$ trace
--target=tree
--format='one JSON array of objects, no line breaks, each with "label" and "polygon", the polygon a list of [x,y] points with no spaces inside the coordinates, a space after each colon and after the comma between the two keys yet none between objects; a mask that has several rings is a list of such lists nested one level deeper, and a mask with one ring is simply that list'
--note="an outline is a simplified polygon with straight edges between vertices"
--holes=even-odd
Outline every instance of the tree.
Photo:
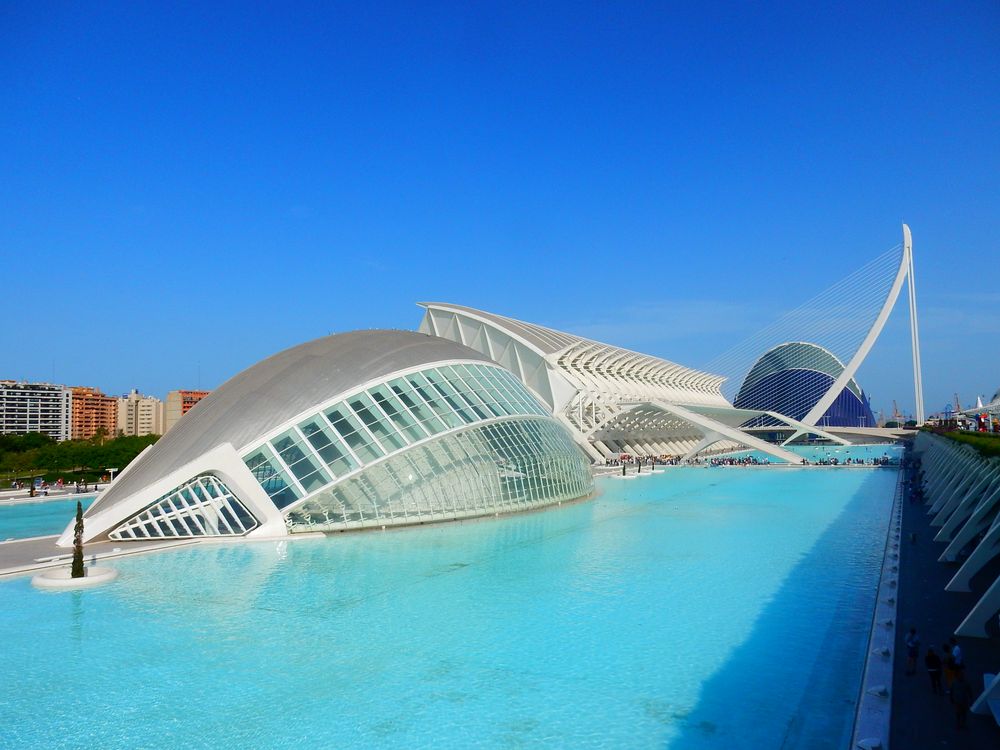
[{"label": "tree", "polygon": [[71,578],[85,577],[83,549],[83,534],[84,528],[82,504],[78,499],[76,515],[76,522],[74,528],[74,545],[71,570]]}]

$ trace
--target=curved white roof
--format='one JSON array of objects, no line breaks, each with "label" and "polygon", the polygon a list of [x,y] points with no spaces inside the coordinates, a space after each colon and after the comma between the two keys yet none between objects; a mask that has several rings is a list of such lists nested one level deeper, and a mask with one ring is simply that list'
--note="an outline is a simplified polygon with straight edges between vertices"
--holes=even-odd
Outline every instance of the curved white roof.
[{"label": "curved white roof", "polygon": [[425,309],[448,310],[480,319],[506,332],[532,348],[542,357],[560,354],[559,363],[565,369],[591,369],[603,376],[634,381],[647,386],[679,386],[716,395],[724,377],[691,368],[663,359],[530,323],[465,306],[438,302],[419,302]]},{"label": "curved white roof", "polygon": [[[743,381],[739,393],[749,392],[759,381],[781,370],[796,369],[805,369],[814,370],[828,375],[835,379],[843,372],[844,366],[840,359],[826,348],[812,342],[792,341],[774,346],[759,357]],[[862,391],[855,379],[851,377],[846,386],[860,398]],[[741,401],[738,394],[737,402]]]},{"label": "curved white roof", "polygon": [[278,353],[237,374],[196,405],[176,426],[136,460],[120,478],[114,482],[88,511],[105,510],[160,477],[177,469],[223,443],[230,443],[237,451],[270,430],[313,406],[366,382],[427,363],[458,359],[490,362],[487,357],[459,343],[415,332],[392,330],[366,330],[332,335],[301,344]]}]

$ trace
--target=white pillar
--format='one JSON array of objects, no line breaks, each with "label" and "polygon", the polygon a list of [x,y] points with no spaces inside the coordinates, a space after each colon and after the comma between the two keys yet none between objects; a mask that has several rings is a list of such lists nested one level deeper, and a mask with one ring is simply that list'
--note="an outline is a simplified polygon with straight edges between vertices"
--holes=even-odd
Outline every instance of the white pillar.
[{"label": "white pillar", "polygon": [[918,426],[923,424],[925,420],[923,401],[919,338],[912,247],[912,239],[909,227],[903,223],[904,251],[907,255],[908,271],[907,269],[911,332],[911,342],[913,363],[916,410],[915,416]]}]

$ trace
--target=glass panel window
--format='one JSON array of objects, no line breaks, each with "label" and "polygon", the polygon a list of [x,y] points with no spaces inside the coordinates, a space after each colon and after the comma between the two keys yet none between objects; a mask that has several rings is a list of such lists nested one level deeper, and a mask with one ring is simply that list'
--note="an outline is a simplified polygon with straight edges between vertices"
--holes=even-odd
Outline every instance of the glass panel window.
[{"label": "glass panel window", "polygon": [[282,459],[289,466],[306,457],[306,454],[301,445],[301,440],[297,434],[293,430],[289,430],[270,441],[272,446]]},{"label": "glass panel window", "polygon": [[349,404],[355,413],[380,443],[390,452],[406,447],[405,439],[399,436],[396,430],[374,405],[370,398],[365,393],[349,399]]},{"label": "glass panel window", "polygon": [[263,445],[259,450],[254,452],[244,460],[246,464],[264,490],[275,504],[281,509],[299,498],[299,492],[291,483],[284,471],[280,469],[279,465],[268,447]]},{"label": "glass panel window", "polygon": [[332,426],[364,465],[381,457],[384,453],[380,446],[373,442],[361,426],[357,419],[345,404],[340,403],[325,412]]},{"label": "glass panel window", "polygon": [[414,391],[411,385],[400,379],[390,381],[390,387],[400,400],[418,420],[422,427],[432,434],[436,434],[446,429],[445,425],[429,406]]},{"label": "glass panel window", "polygon": [[415,396],[419,396],[449,428],[462,426],[465,422],[457,413],[444,402],[426,379],[419,373],[415,373],[407,377],[414,390]]},{"label": "glass panel window", "polygon": [[474,391],[496,416],[510,415],[514,412],[510,405],[508,395],[497,387],[486,374],[486,368],[477,365],[466,368],[470,371],[469,382],[473,385]]},{"label": "glass panel window", "polygon": [[488,406],[475,392],[472,379],[461,365],[442,368],[442,370],[448,377],[449,382],[455,389],[462,401],[470,407],[480,419],[488,419],[501,414],[498,410],[495,414]]},{"label": "glass panel window", "polygon": [[316,417],[303,423],[299,426],[308,441],[335,476],[341,476],[348,473],[358,467],[357,463],[349,453],[340,440],[320,417]]},{"label": "glass panel window", "polygon": [[432,369],[423,372],[433,388],[445,401],[451,408],[457,414],[467,423],[471,423],[476,420],[475,414],[465,408],[456,400],[457,395],[453,388],[446,380],[443,375]]},{"label": "glass panel window", "polygon": [[404,433],[412,442],[425,438],[428,433],[415,422],[406,409],[387,386],[381,385],[370,390],[369,392],[376,403],[389,417],[399,430]]}]

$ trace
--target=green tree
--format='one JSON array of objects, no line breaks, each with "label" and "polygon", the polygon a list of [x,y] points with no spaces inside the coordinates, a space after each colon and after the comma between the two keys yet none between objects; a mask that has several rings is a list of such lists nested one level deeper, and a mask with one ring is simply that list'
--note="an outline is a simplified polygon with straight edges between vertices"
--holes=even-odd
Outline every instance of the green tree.
[{"label": "green tree", "polygon": [[71,578],[79,578],[85,576],[83,549],[83,536],[84,528],[82,504],[78,499],[76,515],[76,522],[74,528],[74,544],[71,571]]}]

